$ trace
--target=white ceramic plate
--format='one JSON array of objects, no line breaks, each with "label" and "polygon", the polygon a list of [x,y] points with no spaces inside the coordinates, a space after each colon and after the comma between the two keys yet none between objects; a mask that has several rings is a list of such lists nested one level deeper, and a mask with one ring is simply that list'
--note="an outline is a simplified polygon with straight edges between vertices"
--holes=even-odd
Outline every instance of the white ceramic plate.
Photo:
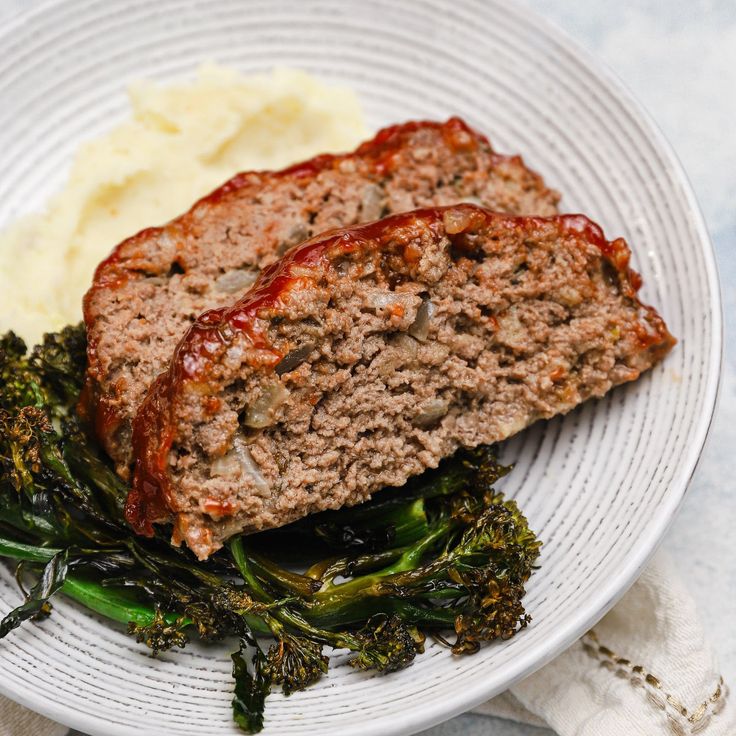
[{"label": "white ceramic plate", "polygon": [[[372,127],[413,118],[444,118],[457,113],[489,135],[497,150],[520,153],[564,194],[563,209],[588,213],[612,236],[626,236],[645,281],[643,297],[661,311],[680,343],[665,363],[638,382],[556,421],[536,427],[506,445],[505,457],[518,463],[503,487],[516,497],[545,542],[541,571],[532,578],[526,602],[535,622],[519,636],[463,659],[433,645],[408,671],[384,677],[362,675],[341,664],[315,688],[287,699],[275,693],[268,702],[266,734],[409,734],[468,709],[540,667],[593,625],[634,581],[667,528],[681,502],[705,438],[716,395],[721,349],[721,315],[716,273],[709,239],[685,176],[661,135],[617,81],[558,31],[530,11],[501,0],[410,1],[188,0],[82,0],[46,5],[1,29],[0,39],[0,224],[42,204],[59,182],[77,143],[109,126],[124,113],[123,83],[140,76],[163,79],[189,74],[200,62],[212,59],[250,72],[288,64],[351,84],[359,93]],[[230,718],[230,664],[226,649],[194,647],[153,660],[121,631],[69,603],[59,602],[52,621],[22,628],[0,644],[0,692],[38,711],[92,734],[214,735],[235,733]],[[18,598],[10,573],[0,569],[0,609],[7,610]]]}]

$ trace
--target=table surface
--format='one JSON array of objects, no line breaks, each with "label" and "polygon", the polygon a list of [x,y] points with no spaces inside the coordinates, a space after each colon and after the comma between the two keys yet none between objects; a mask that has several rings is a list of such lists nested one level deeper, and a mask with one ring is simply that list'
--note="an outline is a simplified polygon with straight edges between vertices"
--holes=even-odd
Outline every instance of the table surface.
[{"label": "table surface", "polygon": [[[736,619],[736,561],[729,533],[736,528],[736,493],[732,493],[736,469],[736,208],[736,136],[733,131],[736,114],[736,4],[731,0],[691,0],[687,3],[662,0],[586,0],[527,0],[528,4],[559,25],[612,68],[649,111],[673,145],[691,179],[708,224],[716,249],[724,297],[726,346],[720,400],[710,437],[680,514],[663,542],[696,597],[709,637],[717,648],[725,681],[736,684],[736,630],[731,623]],[[423,732],[423,736],[542,736],[553,732],[469,713]],[[0,21],[7,18],[36,0],[0,0]]]}]

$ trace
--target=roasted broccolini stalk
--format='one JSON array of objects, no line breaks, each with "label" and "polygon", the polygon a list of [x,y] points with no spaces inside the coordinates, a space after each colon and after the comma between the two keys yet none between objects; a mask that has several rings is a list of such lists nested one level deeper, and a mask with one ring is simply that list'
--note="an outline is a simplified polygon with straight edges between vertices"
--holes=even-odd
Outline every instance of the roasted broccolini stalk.
[{"label": "roasted broccolini stalk", "polygon": [[[0,339],[0,556],[19,561],[18,577],[34,579],[22,603],[0,622],[0,638],[25,621],[50,614],[50,598],[59,591],[102,615],[128,626],[128,632],[154,652],[185,646],[192,635],[209,641],[238,636],[241,645],[232,656],[235,685],[233,712],[236,723],[248,733],[262,729],[265,698],[275,685],[288,695],[317,681],[330,666],[325,646],[350,650],[354,667],[389,672],[407,667],[422,650],[427,633],[449,644],[456,655],[476,652],[483,642],[510,637],[530,621],[522,605],[525,584],[532,571],[541,546],[517,506],[494,491],[493,484],[510,470],[498,463],[491,447],[462,452],[399,489],[387,489],[362,506],[315,515],[279,530],[232,539],[226,548],[202,564],[184,549],[171,547],[165,535],[150,540],[134,536],[121,513],[128,489],[74,414],[85,367],[85,340],[82,325],[49,336],[27,356],[24,343],[11,333]],[[286,566],[283,550],[299,550],[303,575]],[[265,636],[275,643],[262,645]]]}]

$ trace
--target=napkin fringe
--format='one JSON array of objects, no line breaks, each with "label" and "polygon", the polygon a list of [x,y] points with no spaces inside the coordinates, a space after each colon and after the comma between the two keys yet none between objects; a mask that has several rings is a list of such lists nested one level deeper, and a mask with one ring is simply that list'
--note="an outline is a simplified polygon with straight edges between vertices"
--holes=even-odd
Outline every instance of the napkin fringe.
[{"label": "napkin fringe", "polygon": [[635,687],[641,687],[646,693],[648,701],[655,707],[665,712],[670,730],[676,736],[685,736],[698,734],[708,726],[712,717],[724,708],[729,692],[722,676],[719,676],[713,692],[696,707],[689,709],[676,697],[664,689],[660,678],[650,673],[641,665],[632,663],[629,658],[621,656],[608,647],[601,643],[595,630],[590,630],[582,638],[581,643],[584,651],[616,675],[627,679]]}]

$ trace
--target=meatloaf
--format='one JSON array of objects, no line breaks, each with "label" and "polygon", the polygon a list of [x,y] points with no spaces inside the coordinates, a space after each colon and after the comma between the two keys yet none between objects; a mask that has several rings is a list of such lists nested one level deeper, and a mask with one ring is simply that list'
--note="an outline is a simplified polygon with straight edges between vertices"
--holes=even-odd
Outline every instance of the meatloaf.
[{"label": "meatloaf", "polygon": [[125,478],[130,460],[131,421],[150,383],[166,366],[180,337],[203,311],[228,304],[251,286],[260,270],[293,245],[330,228],[344,226],[423,206],[451,204],[468,199],[502,212],[543,215],[556,213],[557,193],[546,188],[541,178],[526,168],[520,158],[495,154],[487,140],[456,118],[443,123],[413,122],[385,129],[353,153],[339,156],[325,155],[283,171],[240,174],[166,226],[145,230],[119,245],[96,272],[92,287],[85,297],[84,310],[88,333],[88,378],[83,407],[94,419],[97,435]]},{"label": "meatloaf", "polygon": [[637,299],[640,277],[629,268],[630,251],[622,239],[607,242],[600,228],[583,216],[512,217],[467,204],[398,214],[370,224],[332,231],[298,246],[263,271],[251,291],[228,307],[206,312],[193,324],[179,345],[167,370],[155,381],[134,422],[135,471],[126,511],[127,519],[139,534],[152,534],[154,523],[173,522],[173,542],[184,541],[201,558],[207,558],[230,534],[277,527],[314,512],[359,503],[384,486],[398,486],[459,448],[504,440],[539,419],[553,417],[638,376],[665,355],[675,343],[659,315]]}]

